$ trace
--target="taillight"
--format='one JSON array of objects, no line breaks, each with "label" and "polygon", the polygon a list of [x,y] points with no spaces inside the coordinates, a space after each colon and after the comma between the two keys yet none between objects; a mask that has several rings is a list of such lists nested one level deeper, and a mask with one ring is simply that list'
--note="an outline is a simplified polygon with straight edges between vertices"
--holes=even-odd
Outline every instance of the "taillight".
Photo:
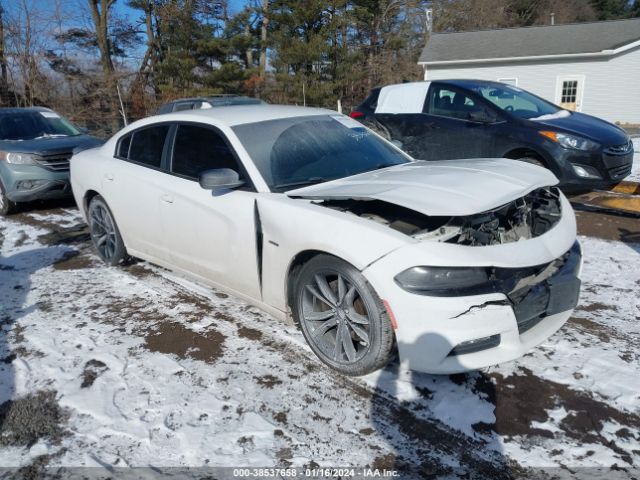
[{"label": "taillight", "polygon": [[364,117],[365,115],[364,113],[360,111],[354,110],[349,115],[351,118],[356,119]]}]

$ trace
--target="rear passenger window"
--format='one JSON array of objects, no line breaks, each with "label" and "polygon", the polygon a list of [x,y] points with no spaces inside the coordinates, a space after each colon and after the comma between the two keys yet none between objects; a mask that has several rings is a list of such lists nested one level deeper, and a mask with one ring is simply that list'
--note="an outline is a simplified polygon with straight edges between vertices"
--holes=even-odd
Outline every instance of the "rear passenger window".
[{"label": "rear passenger window", "polygon": [[207,170],[221,168],[230,168],[240,173],[238,164],[230,148],[221,135],[212,129],[190,125],[179,125],[175,137],[172,165],[172,172],[190,178],[197,179],[201,173]]},{"label": "rear passenger window", "polygon": [[151,167],[160,168],[164,143],[169,129],[169,125],[160,125],[135,131],[132,136],[128,159]]},{"label": "rear passenger window", "polygon": [[121,139],[119,143],[117,152],[117,156],[121,158],[128,158],[130,144],[132,135],[130,134]]}]

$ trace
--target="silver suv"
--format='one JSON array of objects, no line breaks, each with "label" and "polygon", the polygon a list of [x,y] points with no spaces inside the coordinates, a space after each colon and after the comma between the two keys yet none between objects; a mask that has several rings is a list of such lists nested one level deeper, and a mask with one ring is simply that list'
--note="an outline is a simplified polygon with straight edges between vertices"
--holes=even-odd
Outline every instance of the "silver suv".
[{"label": "silver suv", "polygon": [[69,183],[69,160],[74,149],[86,149],[101,145],[103,140],[87,135],[67,120],[48,108],[40,107],[30,108],[0,108],[0,215],[7,215],[16,211],[19,203],[43,199],[59,198],[71,195]]}]

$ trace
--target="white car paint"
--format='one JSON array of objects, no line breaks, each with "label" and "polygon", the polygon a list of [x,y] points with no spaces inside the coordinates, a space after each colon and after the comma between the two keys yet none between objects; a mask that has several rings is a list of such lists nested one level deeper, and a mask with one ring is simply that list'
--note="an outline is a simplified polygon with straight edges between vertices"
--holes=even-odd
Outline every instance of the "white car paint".
[{"label": "white car paint", "polygon": [[420,161],[373,171],[287,192],[290,197],[345,199],[352,198],[372,198],[403,206],[428,215],[468,215],[488,210],[505,204],[515,198],[521,197],[537,188],[558,183],[556,177],[548,170],[544,170],[527,163],[501,159],[475,159],[432,162]]},{"label": "white car paint", "polygon": [[[576,222],[569,202],[562,196],[562,218],[552,229],[537,238],[499,245],[472,247],[436,241],[421,241],[373,221],[316,204],[319,198],[366,198],[395,203],[429,215],[464,215],[478,213],[516,199],[540,186],[554,185],[558,181],[548,170],[518,162],[490,159],[406,164],[292,191],[287,194],[271,192],[233,130],[232,126],[274,119],[318,115],[337,115],[328,110],[273,106],[235,106],[173,113],[134,122],[100,147],[74,155],[71,164],[72,189],[79,207],[86,220],[86,193],[93,191],[102,195],[108,203],[130,254],[182,273],[237,296],[281,319],[289,317],[287,278],[291,264],[299,253],[312,250],[329,253],[345,260],[361,271],[382,299],[387,301],[397,321],[396,335],[401,361],[416,370],[437,373],[450,373],[479,368],[517,358],[561,327],[572,311],[548,317],[524,334],[519,336],[512,307],[505,305],[475,306],[507,298],[502,293],[449,298],[423,296],[407,292],[396,284],[393,277],[406,269],[418,265],[522,267],[549,263],[569,250],[576,238]],[[183,121],[215,126],[228,138],[255,186],[255,192],[236,190],[214,195],[192,181],[114,158],[117,139],[134,129],[159,122]],[[477,353],[447,358],[447,352],[459,342],[500,333],[505,338],[499,347]],[[262,277],[257,264],[255,211],[259,212],[263,241]]]}]

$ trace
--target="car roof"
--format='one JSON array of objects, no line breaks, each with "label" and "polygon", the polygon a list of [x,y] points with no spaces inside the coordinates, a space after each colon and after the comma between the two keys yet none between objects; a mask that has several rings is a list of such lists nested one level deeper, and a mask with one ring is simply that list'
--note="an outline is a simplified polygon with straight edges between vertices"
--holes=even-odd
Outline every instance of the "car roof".
[{"label": "car roof", "polygon": [[155,123],[158,121],[200,121],[213,120],[218,123],[224,124],[228,126],[234,126],[251,123],[288,118],[297,117],[321,115],[337,115],[336,111],[326,109],[280,105],[238,105],[234,106],[223,106],[210,109],[204,109],[188,110],[158,115],[143,120],[144,123]]},{"label": "car roof", "polygon": [[433,83],[446,83],[463,88],[467,88],[480,85],[495,86],[502,86],[505,84],[497,81],[476,79],[448,79],[444,80],[433,80]]},{"label": "car roof", "polygon": [[12,107],[0,108],[0,114],[6,115],[9,114],[14,114],[30,112],[40,112],[47,111],[49,112],[53,110],[49,109],[50,108],[35,106],[37,107]]}]

